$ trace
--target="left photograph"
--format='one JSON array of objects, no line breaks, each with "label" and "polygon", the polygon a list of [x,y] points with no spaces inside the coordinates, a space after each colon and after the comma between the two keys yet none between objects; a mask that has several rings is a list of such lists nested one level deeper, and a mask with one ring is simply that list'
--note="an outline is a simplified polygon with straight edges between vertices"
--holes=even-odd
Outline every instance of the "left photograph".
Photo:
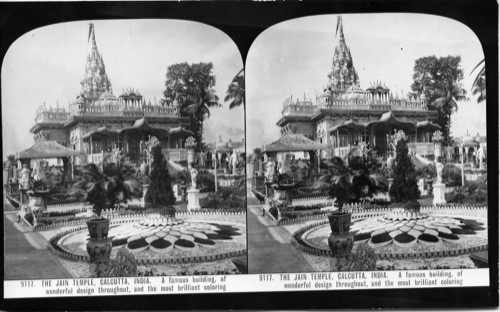
[{"label": "left photograph", "polygon": [[94,277],[128,277],[229,274],[247,273],[244,100],[243,62],[238,48],[230,38],[220,30],[204,24],[177,20],[111,20],[73,22],[47,26],[26,33],[12,44],[4,58],[1,75],[4,206],[4,280]]}]

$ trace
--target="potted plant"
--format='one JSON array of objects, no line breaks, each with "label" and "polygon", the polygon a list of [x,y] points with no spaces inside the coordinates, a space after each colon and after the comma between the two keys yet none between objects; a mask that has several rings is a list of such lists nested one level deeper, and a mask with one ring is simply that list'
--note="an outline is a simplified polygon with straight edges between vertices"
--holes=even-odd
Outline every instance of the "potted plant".
[{"label": "potted plant", "polygon": [[329,183],[329,194],[332,198],[336,198],[338,210],[333,212],[328,216],[331,232],[328,243],[334,257],[341,257],[350,254],[352,250],[354,241],[354,236],[350,233],[351,213],[343,211],[344,204],[351,202],[360,200],[361,197],[369,197],[375,190],[383,188],[383,178],[381,174],[371,173],[376,168],[380,167],[376,160],[370,158],[358,156],[348,157],[348,165],[339,157],[334,157],[330,160],[325,161],[322,165],[325,170],[325,174],[320,178],[319,182],[325,182]]},{"label": "potted plant", "polygon": [[132,188],[134,184],[123,180],[123,177],[118,167],[113,164],[109,164],[105,166],[102,173],[97,165],[91,163],[82,168],[82,173],[83,179],[73,186],[73,190],[83,191],[85,195],[85,200],[92,206],[93,216],[87,222],[90,238],[87,244],[87,250],[92,262],[102,261],[109,259],[112,247],[112,243],[108,235],[110,220],[103,217],[102,214],[103,209],[109,209],[113,208],[120,202],[126,201],[136,190]]},{"label": "potted plant", "polygon": [[329,223],[330,223],[331,233],[328,239],[328,244],[334,257],[348,255],[351,253],[354,242],[354,235],[350,234],[351,213],[343,211],[343,205],[351,200],[353,196],[352,191],[352,181],[348,175],[341,175],[334,178],[330,188],[330,195],[336,199],[338,210],[331,213],[328,217]]}]

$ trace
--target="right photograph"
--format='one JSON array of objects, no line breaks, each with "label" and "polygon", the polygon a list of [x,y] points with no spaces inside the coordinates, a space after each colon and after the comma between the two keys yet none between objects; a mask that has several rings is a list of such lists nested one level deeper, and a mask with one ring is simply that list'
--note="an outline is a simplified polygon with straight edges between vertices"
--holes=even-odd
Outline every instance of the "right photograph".
[{"label": "right photograph", "polygon": [[345,15],[320,15],[290,20],[268,28],[253,43],[246,60],[246,112],[248,273],[464,269],[488,268],[488,220],[485,62],[481,43],[472,30],[458,21],[433,15],[413,14],[349,14]]}]

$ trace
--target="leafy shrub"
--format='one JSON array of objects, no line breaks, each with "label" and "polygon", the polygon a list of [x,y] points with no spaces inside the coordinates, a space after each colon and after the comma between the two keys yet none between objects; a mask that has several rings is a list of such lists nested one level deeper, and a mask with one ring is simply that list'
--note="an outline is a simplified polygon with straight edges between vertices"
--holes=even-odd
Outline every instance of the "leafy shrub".
[{"label": "leafy shrub", "polygon": [[233,210],[240,211],[245,210],[245,195],[240,189],[232,187],[220,187],[217,192],[208,194],[208,196],[204,198],[200,199],[200,204],[202,208],[208,208],[227,211],[228,210]]},{"label": "leafy shrub", "polygon": [[175,204],[176,200],[172,190],[171,179],[167,166],[167,163],[161,151],[161,147],[157,144],[152,150],[153,157],[152,170],[150,173],[151,182],[145,197],[146,204],[154,208],[169,206]]},{"label": "leafy shrub", "polygon": [[175,217],[176,210],[175,209],[173,206],[170,206],[166,207],[162,207],[160,210],[160,214],[161,216],[170,217]]},{"label": "leafy shrub", "polygon": [[454,203],[470,205],[487,205],[488,203],[487,184],[481,181],[467,181],[464,187],[457,187],[453,192],[445,194],[446,201],[449,203]]},{"label": "leafy shrub", "polygon": [[461,173],[461,169],[456,166],[452,164],[445,164],[443,169],[442,176],[443,182],[448,186],[457,186],[461,185],[461,181],[462,177]]},{"label": "leafy shrub", "polygon": [[125,248],[121,248],[117,253],[115,258],[105,261],[91,264],[90,269],[92,277],[130,277],[137,276],[137,264],[134,256]]},{"label": "leafy shrub", "polygon": [[411,200],[413,201],[408,201],[404,203],[404,209],[407,211],[415,212],[419,212],[420,210],[421,204],[416,200]]},{"label": "leafy shrub", "polygon": [[376,266],[376,262],[377,258],[374,249],[367,244],[363,243],[358,246],[352,254],[346,257],[338,257],[334,259],[333,264],[333,271],[371,271],[375,270]]},{"label": "leafy shrub", "polygon": [[408,149],[406,141],[404,139],[400,139],[397,143],[395,165],[393,169],[394,175],[394,180],[389,192],[391,197],[397,202],[402,202],[410,200],[417,200],[420,196],[420,192],[417,183],[417,177],[414,166],[408,154]]}]

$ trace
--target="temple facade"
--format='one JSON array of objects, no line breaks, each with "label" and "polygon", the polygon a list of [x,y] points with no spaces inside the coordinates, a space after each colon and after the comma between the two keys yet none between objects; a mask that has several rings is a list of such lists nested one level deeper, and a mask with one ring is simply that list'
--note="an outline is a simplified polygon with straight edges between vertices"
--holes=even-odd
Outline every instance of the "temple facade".
[{"label": "temple facade", "polygon": [[428,102],[424,95],[401,95],[395,94],[381,81],[372,82],[368,89],[362,89],[350,50],[346,43],[343,28],[342,18],[338,16],[337,29],[338,40],[334,50],[331,70],[328,73],[328,84],[321,95],[317,95],[314,100],[305,98],[301,99],[291,97],[286,99],[283,104],[282,115],[277,124],[281,129],[282,134],[291,133],[301,134],[325,147],[321,154],[322,158],[331,157],[335,155],[343,157],[350,151],[352,146],[359,144],[365,146],[378,155],[385,156],[388,150],[389,138],[396,130],[404,130],[409,139],[409,148],[411,152],[422,155],[431,155],[434,151],[434,145],[431,141],[432,133],[441,127],[435,123],[438,112],[427,109]]},{"label": "temple facade", "polygon": [[147,102],[139,92],[131,88],[124,89],[118,97],[114,95],[111,81],[108,76],[102,55],[98,51],[95,35],[94,25],[90,22],[89,33],[90,51],[86,58],[84,75],[81,81],[81,90],[74,101],[69,104],[69,109],[58,107],[54,108],[43,105],[36,110],[35,124],[29,131],[33,133],[35,142],[47,140],[56,142],[81,153],[75,160],[75,164],[83,164],[89,162],[97,163],[101,162],[118,151],[126,158],[134,162],[139,162],[141,158],[141,147],[148,141],[150,136],[156,136],[161,142],[164,154],[174,161],[182,161],[187,159],[187,151],[184,147],[185,139],[194,134],[185,128],[189,123],[189,117],[181,117],[179,104],[175,101],[170,104],[162,104]]}]

